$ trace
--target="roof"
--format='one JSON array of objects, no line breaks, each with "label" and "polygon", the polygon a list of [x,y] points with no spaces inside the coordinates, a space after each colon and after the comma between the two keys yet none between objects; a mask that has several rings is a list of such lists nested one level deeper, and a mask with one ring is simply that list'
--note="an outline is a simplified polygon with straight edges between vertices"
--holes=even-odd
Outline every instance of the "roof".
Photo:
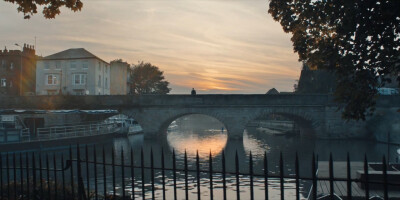
[{"label": "roof", "polygon": [[42,58],[42,60],[58,60],[77,59],[82,59],[95,58],[100,60],[108,64],[110,64],[109,63],[101,59],[95,55],[83,48],[70,48],[72,49],[68,49]]}]

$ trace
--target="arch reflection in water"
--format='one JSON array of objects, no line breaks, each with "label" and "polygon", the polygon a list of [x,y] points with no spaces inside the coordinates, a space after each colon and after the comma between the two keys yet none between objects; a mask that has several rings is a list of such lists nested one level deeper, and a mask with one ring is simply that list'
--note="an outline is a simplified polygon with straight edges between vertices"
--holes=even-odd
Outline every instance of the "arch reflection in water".
[{"label": "arch reflection in water", "polygon": [[175,150],[179,154],[184,154],[185,149],[189,157],[194,157],[198,151],[200,158],[208,158],[210,151],[213,156],[219,155],[222,151],[226,145],[227,141],[227,134],[226,129],[222,123],[215,119],[206,115],[192,114],[180,118],[172,122],[168,129],[167,136],[167,140],[170,148]]}]

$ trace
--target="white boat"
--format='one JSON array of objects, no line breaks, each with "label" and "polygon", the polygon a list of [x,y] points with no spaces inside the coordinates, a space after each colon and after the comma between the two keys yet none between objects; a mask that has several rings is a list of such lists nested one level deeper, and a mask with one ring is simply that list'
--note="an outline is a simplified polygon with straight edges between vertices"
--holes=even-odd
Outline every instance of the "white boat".
[{"label": "white boat", "polygon": [[120,132],[125,133],[126,133],[129,135],[142,133],[143,131],[143,130],[139,124],[138,123],[138,122],[133,119],[122,115],[118,115],[118,116],[111,117],[104,122],[109,123],[116,123],[118,127],[121,127]]}]

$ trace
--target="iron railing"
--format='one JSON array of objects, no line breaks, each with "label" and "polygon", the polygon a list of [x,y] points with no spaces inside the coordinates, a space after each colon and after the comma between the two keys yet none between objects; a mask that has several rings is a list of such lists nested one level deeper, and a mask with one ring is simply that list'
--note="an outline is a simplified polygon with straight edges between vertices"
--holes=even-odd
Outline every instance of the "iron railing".
[{"label": "iron railing", "polygon": [[[113,148],[111,155],[111,162],[107,159],[104,146],[99,156],[94,145],[92,153],[88,151],[88,145],[82,150],[80,146],[76,144],[76,149],[70,146],[68,158],[64,158],[64,154],[58,157],[55,155],[42,157],[42,153],[31,152],[9,153],[0,153],[0,199],[7,199],[136,199],[178,199],[178,190],[184,190],[184,198],[189,200],[189,192],[195,191],[198,199],[204,198],[201,191],[204,185],[201,181],[201,177],[206,178],[209,183],[207,200],[216,198],[214,194],[217,182],[221,187],[217,188],[222,191],[221,199],[228,199],[227,191],[236,193],[236,199],[244,198],[241,194],[243,184],[240,180],[247,176],[249,183],[247,188],[249,195],[244,199],[272,199],[269,188],[272,180],[279,181],[279,187],[280,199],[285,199],[286,185],[288,180],[295,184],[293,199],[333,199],[337,197],[347,199],[353,199],[354,184],[358,184],[364,193],[356,195],[360,199],[370,199],[373,195],[372,187],[379,187],[380,195],[384,200],[391,199],[391,190],[399,191],[400,183],[392,180],[389,176],[388,166],[384,155],[381,164],[382,171],[380,178],[371,175],[366,155],[363,164],[363,176],[356,178],[351,176],[351,164],[349,155],[347,155],[346,167],[347,177],[338,178],[334,176],[334,162],[331,154],[328,163],[329,173],[328,177],[321,177],[318,173],[318,158],[313,154],[310,166],[311,176],[303,176],[300,172],[299,159],[296,152],[294,164],[294,174],[285,173],[282,152],[279,158],[279,173],[271,173],[268,169],[268,160],[266,154],[264,155],[262,173],[255,173],[253,157],[251,153],[248,158],[248,172],[240,172],[239,166],[240,162],[237,151],[234,157],[234,170],[227,170],[227,162],[223,151],[221,155],[221,170],[214,170],[215,162],[210,152],[207,169],[201,169],[199,154],[195,155],[195,165],[189,165],[186,151],[184,155],[183,168],[177,168],[177,159],[174,150],[170,158],[166,157],[164,151],[159,152],[160,160],[159,166],[155,166],[154,154],[152,149],[149,158],[145,157],[142,149],[138,160],[131,148],[128,154],[121,148],[119,164],[115,161],[116,154]],[[301,181],[309,181],[311,185],[308,195],[301,195]],[[235,182],[233,190],[227,187],[228,176]],[[265,192],[261,195],[255,196],[254,190],[258,188]],[[166,185],[170,185],[173,192],[166,193]],[[189,178],[196,187],[189,189]],[[321,193],[321,184],[326,184],[326,190]],[[171,167],[166,167],[166,160],[173,162]],[[337,185],[341,185],[342,191],[336,191]],[[262,184],[255,184],[255,179],[261,180]],[[183,176],[182,180],[178,178],[178,173]],[[178,186],[178,181],[184,183]],[[166,173],[171,174],[168,179]],[[145,170],[151,172],[146,174]],[[150,161],[147,165],[145,161]],[[130,189],[127,193],[128,186]]]}]

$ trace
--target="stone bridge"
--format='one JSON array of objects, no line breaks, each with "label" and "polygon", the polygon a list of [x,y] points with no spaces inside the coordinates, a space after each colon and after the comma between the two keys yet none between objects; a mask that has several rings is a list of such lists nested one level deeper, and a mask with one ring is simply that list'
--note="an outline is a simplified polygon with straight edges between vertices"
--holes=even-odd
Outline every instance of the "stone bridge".
[{"label": "stone bridge", "polygon": [[[333,96],[327,95],[310,95],[282,94],[280,95],[159,95],[124,96],[44,96],[22,97],[0,97],[1,104],[0,109],[116,109],[122,114],[135,118],[143,128],[146,138],[155,138],[166,132],[167,129],[171,122],[180,117],[191,114],[204,114],[215,118],[224,124],[227,129],[229,139],[241,139],[246,125],[251,121],[270,114],[280,114],[294,121],[299,125],[301,132],[314,135],[319,138],[343,138],[364,137],[369,134],[367,128],[368,122],[358,121],[360,122],[342,120],[340,111],[338,111],[339,105],[333,101]],[[400,107],[400,96],[383,96],[378,99],[377,106],[377,115],[384,115],[396,112]]]}]

